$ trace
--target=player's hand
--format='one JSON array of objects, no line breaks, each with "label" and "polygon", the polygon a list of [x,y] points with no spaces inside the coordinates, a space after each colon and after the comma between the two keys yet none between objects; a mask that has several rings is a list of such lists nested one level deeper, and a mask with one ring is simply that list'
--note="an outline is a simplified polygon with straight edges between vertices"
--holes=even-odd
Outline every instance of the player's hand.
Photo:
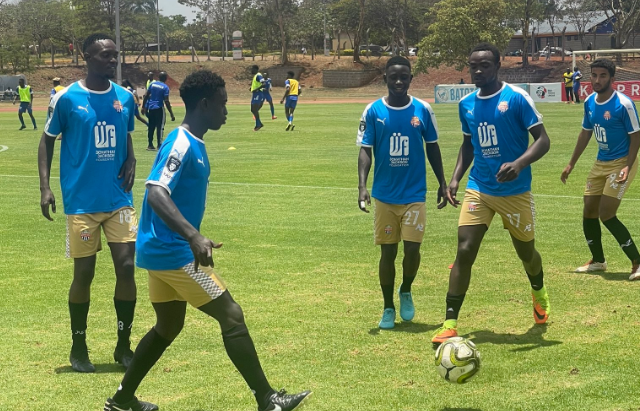
[{"label": "player's hand", "polygon": [[627,182],[629,174],[629,166],[626,166],[619,172],[618,177],[618,178],[615,183],[624,184]]},{"label": "player's hand", "polygon": [[118,179],[123,179],[121,186],[126,193],[130,192],[134,184],[135,180],[135,173],[136,159],[132,157],[131,158],[127,158],[121,168],[118,175]]},{"label": "player's hand", "polygon": [[284,103],[284,99],[283,98],[280,102],[280,104],[283,104]]},{"label": "player's hand", "polygon": [[445,207],[449,201],[447,194],[448,190],[448,187],[445,181],[440,186],[437,193],[437,209],[441,209]]},{"label": "player's hand", "polygon": [[56,213],[55,197],[49,187],[41,190],[41,211],[43,216],[50,221],[53,221],[53,219],[50,215],[49,210],[49,205],[51,205],[51,209],[53,213]]},{"label": "player's hand", "polygon": [[366,213],[367,213],[371,212],[365,207],[371,206],[371,198],[369,193],[367,189],[365,188],[359,188],[358,205],[361,210],[362,211]]},{"label": "player's hand", "polygon": [[496,176],[498,182],[502,183],[512,181],[516,179],[519,175],[522,168],[517,162],[510,162],[502,164],[500,169]]},{"label": "player's hand", "polygon": [[459,182],[455,180],[452,180],[447,188],[445,193],[447,201],[454,207],[457,208],[457,206],[461,204],[456,198],[457,193],[459,186]]},{"label": "player's hand", "polygon": [[146,107],[143,107],[141,110],[141,114],[146,116],[147,115],[147,111]]},{"label": "player's hand", "polygon": [[214,267],[214,262],[212,256],[212,250],[222,247],[223,243],[217,243],[199,234],[189,242],[190,247],[194,256],[194,267],[197,273],[199,266]]},{"label": "player's hand", "polygon": [[172,122],[175,121],[175,116],[173,115],[172,114],[171,119]]},{"label": "player's hand", "polygon": [[563,170],[560,178],[563,184],[566,184],[566,182],[573,169],[573,165],[569,164]]}]

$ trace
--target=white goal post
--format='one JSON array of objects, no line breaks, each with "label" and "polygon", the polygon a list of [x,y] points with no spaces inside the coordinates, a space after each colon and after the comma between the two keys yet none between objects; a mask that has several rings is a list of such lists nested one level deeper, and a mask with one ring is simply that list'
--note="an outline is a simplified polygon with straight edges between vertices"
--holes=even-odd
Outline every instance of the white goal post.
[{"label": "white goal post", "polygon": [[576,55],[594,55],[596,59],[599,54],[609,55],[616,54],[625,54],[636,53],[640,55],[640,49],[609,49],[605,50],[586,50],[574,51],[572,54],[572,70],[576,65]]}]

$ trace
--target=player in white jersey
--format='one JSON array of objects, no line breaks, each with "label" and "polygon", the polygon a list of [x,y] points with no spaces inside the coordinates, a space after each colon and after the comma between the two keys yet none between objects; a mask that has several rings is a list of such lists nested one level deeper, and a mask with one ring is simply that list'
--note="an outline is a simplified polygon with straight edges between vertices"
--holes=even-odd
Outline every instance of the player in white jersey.
[{"label": "player in white jersey", "polygon": [[640,125],[635,104],[630,98],[614,89],[615,64],[607,59],[598,59],[591,64],[591,81],[594,92],[584,101],[584,110],[583,129],[580,133],[572,157],[562,173],[561,181],[565,183],[578,160],[586,148],[593,134],[599,146],[597,159],[588,176],[584,196],[583,229],[592,257],[586,264],[576,269],[579,273],[605,271],[607,267],[601,241],[600,220],[615,238],[631,262],[632,266],[630,280],[640,280],[640,254],[627,228],[616,216],[622,198],[629,187],[637,172],[638,164],[637,156],[640,145]]}]

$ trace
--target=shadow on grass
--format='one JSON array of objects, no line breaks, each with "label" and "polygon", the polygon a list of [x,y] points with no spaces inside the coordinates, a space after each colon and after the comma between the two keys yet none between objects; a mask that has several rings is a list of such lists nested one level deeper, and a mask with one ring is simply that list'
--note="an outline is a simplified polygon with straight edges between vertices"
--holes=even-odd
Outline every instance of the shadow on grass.
[{"label": "shadow on grass", "polygon": [[475,408],[454,408],[446,407],[444,408],[443,408],[439,411],[482,411],[481,409]]},{"label": "shadow on grass", "polygon": [[[120,373],[124,375],[125,369],[122,365],[113,363],[108,363],[106,364],[94,364],[96,369],[95,374],[109,373]],[[70,365],[58,367],[53,371],[57,374],[71,373],[75,373],[75,372]]]},{"label": "shadow on grass", "polygon": [[572,271],[567,271],[567,274],[578,275],[599,276],[608,281],[627,281],[630,274],[629,272],[600,272],[580,273],[576,273]]},{"label": "shadow on grass", "polygon": [[557,345],[562,343],[562,341],[550,340],[545,340],[543,335],[547,330],[547,324],[532,326],[525,334],[497,333],[487,330],[483,330],[469,333],[465,338],[470,338],[476,345],[487,343],[503,345],[501,344],[523,345],[514,349],[510,351],[519,352],[529,351],[537,348]]},{"label": "shadow on grass", "polygon": [[382,330],[377,327],[370,329],[368,333],[371,335],[379,335],[382,331],[387,332],[398,332],[413,333],[417,334],[419,333],[423,333],[435,330],[440,326],[436,325],[433,325],[411,322],[399,322],[401,323],[396,323],[393,329],[386,330]]}]

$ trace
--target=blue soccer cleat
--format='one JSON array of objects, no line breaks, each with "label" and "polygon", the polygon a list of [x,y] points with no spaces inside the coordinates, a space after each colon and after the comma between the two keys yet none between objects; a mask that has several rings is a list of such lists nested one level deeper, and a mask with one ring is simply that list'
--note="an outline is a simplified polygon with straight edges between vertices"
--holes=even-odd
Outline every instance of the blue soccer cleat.
[{"label": "blue soccer cleat", "polygon": [[415,313],[415,309],[413,301],[411,292],[402,293],[400,288],[398,291],[400,302],[400,316],[403,321],[411,321],[414,317]]},{"label": "blue soccer cleat", "polygon": [[384,329],[390,329],[394,328],[395,324],[395,315],[396,317],[395,309],[391,308],[385,308],[382,317],[379,323],[379,328]]}]

